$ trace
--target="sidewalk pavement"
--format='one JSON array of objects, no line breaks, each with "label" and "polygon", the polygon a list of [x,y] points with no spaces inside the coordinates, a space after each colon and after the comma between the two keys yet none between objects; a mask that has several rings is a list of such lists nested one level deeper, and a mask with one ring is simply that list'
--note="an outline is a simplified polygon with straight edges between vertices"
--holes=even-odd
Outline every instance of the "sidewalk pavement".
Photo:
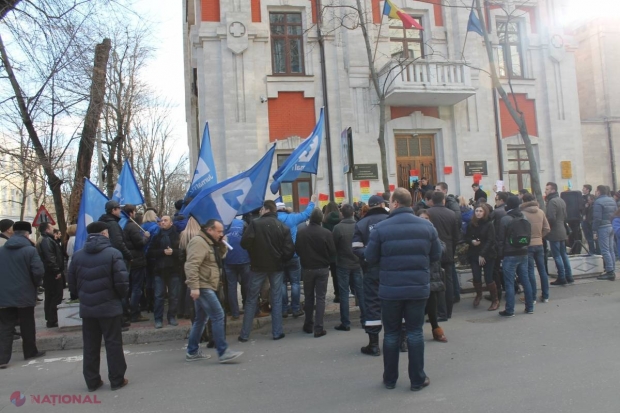
[{"label": "sidewalk pavement", "polygon": [[[160,329],[154,329],[153,313],[141,313],[150,320],[138,323],[132,323],[128,331],[123,332],[123,344],[144,344],[158,342],[187,339],[191,326],[191,321],[186,319],[177,319],[179,326],[171,326],[164,322],[164,327]],[[82,348],[82,336],[81,327],[55,328],[46,328],[43,309],[43,301],[35,309],[35,318],[37,334],[37,346],[40,351],[64,350]],[[331,280],[329,281],[326,299],[325,316],[339,315],[339,304],[333,302],[334,296]],[[235,341],[241,330],[243,316],[238,320],[234,320],[227,315],[227,337],[230,342]],[[254,318],[253,334],[260,330],[265,332],[271,324],[271,317]],[[284,330],[289,330],[298,324],[300,329],[305,316],[296,319],[290,316],[283,319]],[[576,277],[576,284],[593,282],[598,274],[590,274]],[[355,298],[349,298],[351,318],[358,318],[359,308],[355,306]],[[21,340],[15,340],[13,347],[13,352],[21,352]],[[462,291],[464,296],[461,302],[467,303],[471,290]],[[301,300],[305,299],[302,292]],[[550,288],[564,288],[552,286]]]}]

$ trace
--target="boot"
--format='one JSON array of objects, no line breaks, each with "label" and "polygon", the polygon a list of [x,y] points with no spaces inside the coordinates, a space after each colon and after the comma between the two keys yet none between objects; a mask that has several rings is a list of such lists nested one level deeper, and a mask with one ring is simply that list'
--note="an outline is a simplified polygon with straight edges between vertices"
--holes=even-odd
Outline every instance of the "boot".
[{"label": "boot", "polygon": [[495,283],[493,282],[487,286],[492,298],[492,303],[490,307],[489,306],[488,311],[494,311],[498,310],[499,306],[499,301],[497,287]]},{"label": "boot", "polygon": [[400,340],[400,352],[404,353],[408,352],[407,335],[406,329],[404,324],[403,324],[401,329]]},{"label": "boot", "polygon": [[361,352],[364,354],[374,356],[380,356],[381,352],[379,346],[379,337],[378,333],[368,333],[369,337],[369,344],[366,346],[361,348]]},{"label": "boot", "polygon": [[474,308],[477,308],[479,305],[482,298],[482,283],[475,283],[476,282],[473,283],[476,294],[473,304]]}]

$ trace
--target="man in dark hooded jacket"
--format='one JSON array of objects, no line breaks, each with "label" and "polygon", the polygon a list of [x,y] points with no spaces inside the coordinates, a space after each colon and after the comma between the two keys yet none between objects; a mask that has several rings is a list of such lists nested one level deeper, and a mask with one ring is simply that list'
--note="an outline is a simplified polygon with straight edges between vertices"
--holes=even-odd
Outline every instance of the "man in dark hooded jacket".
[{"label": "man in dark hooded jacket", "polygon": [[109,239],[113,247],[121,252],[127,265],[132,260],[132,256],[125,243],[122,229],[120,226],[119,222],[121,218],[121,205],[116,201],[112,200],[105,203],[105,209],[106,213],[101,216],[98,221],[103,222],[107,225],[109,234]]},{"label": "man in dark hooded jacket", "polygon": [[0,370],[7,367],[11,357],[15,325],[19,322],[22,339],[23,354],[26,360],[43,356],[46,352],[39,352],[36,346],[36,336],[34,310],[36,304],[37,290],[45,271],[43,264],[35,248],[29,238],[31,231],[31,223],[19,221],[13,224],[13,234],[0,249],[0,261],[4,267],[0,273],[0,321]]},{"label": "man in dark hooded jacket", "polygon": [[138,322],[150,320],[140,314],[140,301],[142,294],[142,289],[146,278],[147,264],[144,249],[148,242],[150,237],[150,233],[142,229],[134,220],[136,213],[136,207],[130,204],[126,204],[123,209],[125,213],[130,219],[127,223],[123,231],[125,243],[133,258],[129,267],[130,272],[131,288],[129,296],[129,307],[131,315],[131,322]]},{"label": "man in dark hooded jacket", "polygon": [[45,272],[43,284],[45,290],[44,307],[46,323],[47,328],[58,327],[57,306],[62,302],[63,294],[63,286],[64,256],[60,247],[54,239],[53,233],[53,229],[47,221],[39,225],[39,229],[41,236],[37,244],[37,250],[42,261],[45,267]]},{"label": "man in dark hooded jacket", "polygon": [[87,226],[88,237],[83,248],[73,255],[68,274],[68,280],[70,292],[79,296],[80,302],[80,316],[82,320],[83,344],[83,374],[89,391],[95,391],[104,384],[99,373],[101,341],[104,337],[111,390],[117,390],[127,385],[128,381],[124,376],[127,368],[122,347],[122,318],[123,310],[121,301],[128,291],[128,272],[120,252],[113,247],[108,237],[109,233],[108,226],[102,222],[93,222]]}]

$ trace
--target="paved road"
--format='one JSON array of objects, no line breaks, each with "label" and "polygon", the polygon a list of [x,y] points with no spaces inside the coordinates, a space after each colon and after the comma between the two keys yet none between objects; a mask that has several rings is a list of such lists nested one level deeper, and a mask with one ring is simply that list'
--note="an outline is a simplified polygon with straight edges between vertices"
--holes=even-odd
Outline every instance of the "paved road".
[{"label": "paved road", "polygon": [[[107,385],[96,393],[100,405],[37,405],[32,403],[31,395],[87,395],[81,373],[81,352],[77,350],[49,352],[44,360],[24,362],[17,353],[10,368],[0,372],[0,411],[5,412],[80,412],[89,411],[163,412],[167,411],[232,412],[393,412],[408,411],[443,412],[579,412],[620,413],[620,356],[617,348],[620,343],[620,282],[583,280],[577,286],[552,288],[549,304],[538,304],[534,316],[520,313],[513,319],[501,319],[497,314],[471,308],[471,298],[466,298],[455,307],[454,318],[443,325],[450,343],[444,344],[431,341],[430,326],[426,326],[426,371],[431,379],[431,386],[418,393],[409,391],[405,360],[401,359],[401,378],[395,390],[387,390],[381,385],[382,359],[360,355],[359,348],[367,338],[360,328],[345,333],[332,330],[338,321],[335,317],[327,320],[328,335],[319,339],[301,333],[301,321],[280,341],[272,341],[268,332],[254,333],[252,342],[241,344],[233,337],[229,337],[233,347],[246,352],[236,365],[219,365],[214,357],[206,362],[184,363],[183,341],[126,346],[129,386],[113,393]],[[15,408],[8,399],[15,390],[26,394],[25,406]]]}]

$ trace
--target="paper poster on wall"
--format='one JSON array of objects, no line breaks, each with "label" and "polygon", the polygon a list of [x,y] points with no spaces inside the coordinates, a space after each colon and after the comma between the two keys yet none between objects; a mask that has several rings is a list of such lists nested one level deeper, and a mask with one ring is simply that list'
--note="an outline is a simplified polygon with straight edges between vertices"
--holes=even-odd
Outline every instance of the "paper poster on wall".
[{"label": "paper poster on wall", "polygon": [[342,189],[341,191],[335,191],[334,196],[335,194],[335,202],[339,204],[343,202],[345,198],[345,193]]},{"label": "paper poster on wall", "polygon": [[319,205],[321,209],[326,205],[328,204],[329,200],[329,196],[326,194],[319,193],[318,195]]}]

